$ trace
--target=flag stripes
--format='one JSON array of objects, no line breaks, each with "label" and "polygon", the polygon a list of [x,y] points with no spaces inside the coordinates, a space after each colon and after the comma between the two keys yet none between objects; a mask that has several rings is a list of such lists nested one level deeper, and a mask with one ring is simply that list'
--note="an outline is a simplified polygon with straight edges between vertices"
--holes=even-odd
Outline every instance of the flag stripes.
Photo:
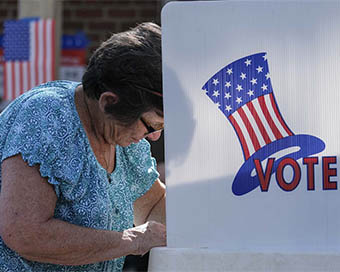
[{"label": "flag stripes", "polygon": [[[10,21],[5,25],[4,46],[4,56],[5,60],[4,71],[4,100],[12,100],[33,87],[45,82],[50,81],[55,79],[55,22],[51,19],[47,19],[31,20],[24,19],[16,21]],[[12,50],[11,46],[16,46],[16,50]],[[15,45],[19,37],[19,45]],[[26,53],[27,47],[29,50],[27,55]]]},{"label": "flag stripes", "polygon": [[255,101],[253,103],[249,103],[247,104],[247,108],[248,108],[250,112],[249,116],[252,115],[258,127],[263,139],[264,139],[265,143],[268,144],[272,141],[269,136],[255,108],[253,104]]},{"label": "flag stripes", "polygon": [[249,102],[240,108],[228,117],[229,120],[235,129],[239,137],[245,159],[247,159],[258,150],[269,143],[282,138],[293,135],[293,134],[286,125],[283,120],[274,101],[273,93],[269,93],[268,95],[261,96],[254,100]]}]

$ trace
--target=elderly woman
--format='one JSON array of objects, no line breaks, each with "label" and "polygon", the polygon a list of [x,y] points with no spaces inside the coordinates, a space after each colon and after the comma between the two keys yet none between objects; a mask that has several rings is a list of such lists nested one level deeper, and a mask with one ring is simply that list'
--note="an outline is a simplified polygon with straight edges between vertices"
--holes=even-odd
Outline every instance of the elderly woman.
[{"label": "elderly woman", "polygon": [[0,196],[0,271],[121,271],[125,256],[129,254],[144,254],[152,247],[165,245],[166,239],[164,213],[165,188],[159,180],[155,161],[150,155],[150,146],[144,138],[156,141],[160,136],[163,125],[161,68],[161,31],[156,24],[144,23],[129,31],[114,35],[97,49],[91,58],[81,84],[67,81],[50,82],[37,87],[13,101],[0,116],[1,191]]}]

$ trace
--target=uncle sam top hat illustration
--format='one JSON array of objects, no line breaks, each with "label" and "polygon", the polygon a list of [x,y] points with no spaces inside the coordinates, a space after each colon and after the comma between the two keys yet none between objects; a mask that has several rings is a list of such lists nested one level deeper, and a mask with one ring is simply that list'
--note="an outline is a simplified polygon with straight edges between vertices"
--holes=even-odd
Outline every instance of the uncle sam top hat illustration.
[{"label": "uncle sam top hat illustration", "polygon": [[278,166],[281,161],[286,158],[291,158],[297,160],[320,152],[325,149],[325,143],[320,139],[311,135],[295,135],[285,122],[280,112],[275,99],[271,83],[267,57],[267,53],[257,53],[237,60],[224,67],[207,81],[202,88],[219,109],[227,118],[232,125],[238,137],[243,152],[244,162],[238,171],[234,179],[232,186],[232,192],[236,195],[243,195],[253,190],[260,185],[259,176],[252,174],[255,167],[255,160],[262,162],[280,151],[291,151],[293,147],[298,147],[292,152],[283,156],[275,161],[272,167],[272,174],[276,172]]}]

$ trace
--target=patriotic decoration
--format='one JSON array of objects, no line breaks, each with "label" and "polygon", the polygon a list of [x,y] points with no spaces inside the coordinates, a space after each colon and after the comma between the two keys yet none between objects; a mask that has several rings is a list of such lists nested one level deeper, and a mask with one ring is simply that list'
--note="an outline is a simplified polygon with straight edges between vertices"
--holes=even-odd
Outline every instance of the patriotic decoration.
[{"label": "patriotic decoration", "polygon": [[45,82],[50,81],[55,79],[55,22],[51,19],[41,19],[37,18],[31,19],[10,20],[6,21],[4,25],[4,100],[12,100],[33,87]]},{"label": "patriotic decoration", "polygon": [[258,160],[262,162],[282,150],[295,146],[300,147],[299,151],[288,154],[276,160],[274,164],[273,173],[276,171],[278,165],[282,159],[289,157],[297,159],[321,152],[325,147],[324,142],[318,138],[310,135],[295,135],[287,125],[282,117],[275,99],[271,82],[267,58],[266,53],[259,53],[245,57],[233,62],[222,69],[208,80],[202,89],[218,108],[227,118],[233,127],[238,137],[242,150],[245,161],[238,172],[234,180],[232,190],[235,195],[242,195],[256,188],[259,184],[258,177],[250,174],[254,169],[254,159]]},{"label": "patriotic decoration", "polygon": [[81,80],[86,68],[86,49],[89,42],[86,36],[83,32],[79,32],[74,35],[68,35],[64,34],[62,37],[62,48],[60,65],[59,70],[59,78],[63,80],[81,81]]},{"label": "patriotic decoration", "polygon": [[284,121],[280,114],[274,98],[266,56],[263,52],[246,58],[241,59],[225,67],[209,81],[204,88],[208,95],[226,116],[233,126],[239,137],[246,161],[251,155],[262,147],[274,141],[293,134]]}]

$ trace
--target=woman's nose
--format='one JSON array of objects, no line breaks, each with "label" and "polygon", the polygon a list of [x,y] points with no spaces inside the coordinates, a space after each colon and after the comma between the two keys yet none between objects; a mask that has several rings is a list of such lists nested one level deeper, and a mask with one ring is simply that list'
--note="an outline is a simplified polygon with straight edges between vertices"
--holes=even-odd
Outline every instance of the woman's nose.
[{"label": "woman's nose", "polygon": [[148,134],[146,138],[152,141],[156,141],[160,138],[162,131],[157,131],[152,133],[149,134],[149,136]]}]

